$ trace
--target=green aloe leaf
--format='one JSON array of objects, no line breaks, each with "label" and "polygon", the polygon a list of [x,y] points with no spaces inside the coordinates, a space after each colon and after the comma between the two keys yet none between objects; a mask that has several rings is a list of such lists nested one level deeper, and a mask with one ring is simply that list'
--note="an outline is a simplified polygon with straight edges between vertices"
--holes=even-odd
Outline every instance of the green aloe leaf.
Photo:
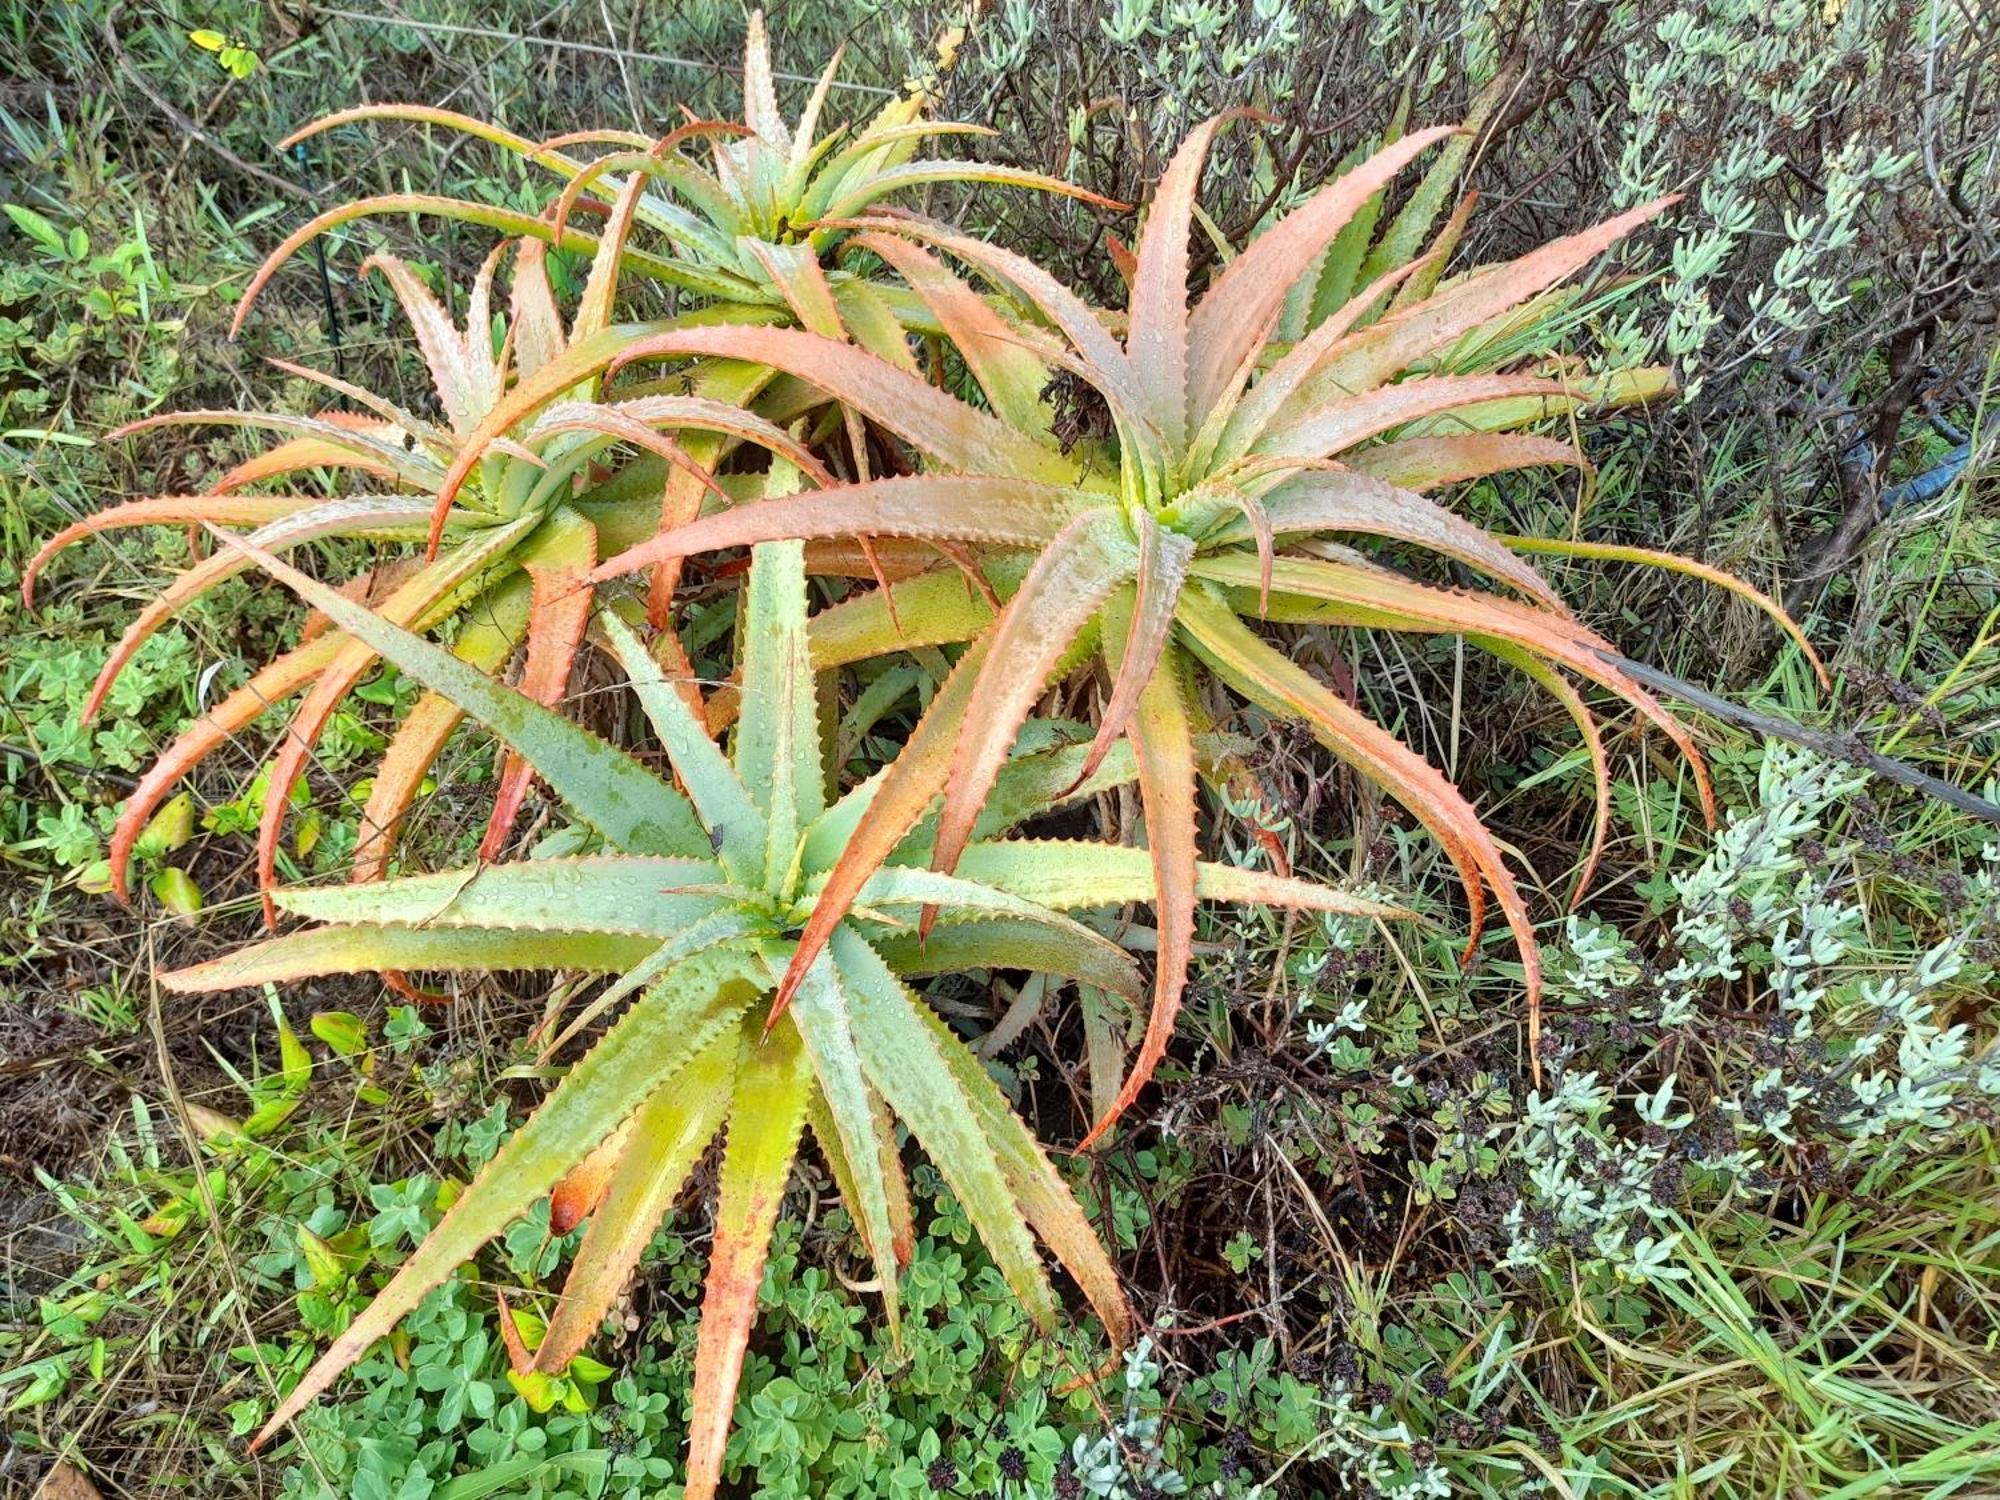
[{"label": "green aloe leaf", "polygon": [[495,681],[442,648],[393,624],[237,536],[210,528],[222,545],[238,548],[352,636],[364,642],[406,674],[457,703],[528,760],[569,807],[617,848],[636,853],[695,855],[708,852],[708,843],[687,800],[620,750],[523,695]]}]

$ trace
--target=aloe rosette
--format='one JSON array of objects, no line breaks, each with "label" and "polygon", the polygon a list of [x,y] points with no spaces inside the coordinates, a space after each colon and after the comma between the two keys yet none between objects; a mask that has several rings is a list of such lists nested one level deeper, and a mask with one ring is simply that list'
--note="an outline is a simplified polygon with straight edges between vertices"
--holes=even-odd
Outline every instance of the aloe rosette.
[{"label": "aloe rosette", "polygon": [[[953,870],[1018,729],[1055,672],[1098,656],[1107,684],[1093,759],[1123,736],[1132,747],[1155,876],[1160,946],[1151,1024],[1109,1121],[1128,1105],[1165,1048],[1185,983],[1193,929],[1199,671],[1260,708],[1303,722],[1340,758],[1403,804],[1437,839],[1459,873],[1470,908],[1473,952],[1489,890],[1518,942],[1532,1041],[1539,1025],[1540,968],[1530,915],[1498,846],[1467,798],[1420,756],[1298,665],[1255,627],[1260,620],[1463,636],[1522,669],[1574,715],[1597,774],[1600,844],[1609,785],[1600,732],[1572,677],[1626,702],[1686,752],[1706,810],[1713,800],[1691,733],[1613,661],[1614,652],[1510,546],[1429,497],[1440,486],[1516,467],[1587,464],[1573,443],[1516,428],[1658,384],[1642,375],[1582,390],[1561,369],[1479,369],[1480,352],[1512,347],[1507,321],[1669,205],[1663,198],[1511,261],[1446,278],[1401,305],[1393,299],[1437,264],[1429,255],[1380,272],[1288,346],[1272,339],[1302,277],[1323,278],[1342,231],[1406,163],[1454,135],[1444,127],[1408,134],[1312,195],[1228,262],[1199,299],[1189,297],[1189,228],[1214,119],[1193,131],[1163,174],[1132,261],[1130,307],[1118,318],[1089,307],[1029,259],[911,215],[856,225],[856,240],[899,269],[961,351],[984,405],[965,402],[871,353],[804,330],[736,327],[677,331],[640,340],[618,358],[757,360],[817,386],[910,444],[927,470],[714,512],[599,565],[599,580],[682,556],[784,537],[836,550],[858,538],[905,576],[816,620],[815,655],[822,667],[899,647],[973,641],[894,769],[870,828],[848,849],[779,992],[791,997],[842,911],[905,829],[941,791],[935,868]],[[1104,399],[1114,436],[1065,449],[1052,438],[1045,394],[1054,373],[1078,376]],[[1444,560],[1490,581],[1485,591],[1426,583],[1390,565],[1383,546]],[[984,593],[932,569],[924,549],[969,547],[989,556]],[[940,258],[959,260],[1040,319],[1034,329],[1004,318]],[[1803,637],[1756,589],[1723,580],[1758,603]]]},{"label": "aloe rosette", "polygon": [[[586,580],[594,562],[657,532],[667,474],[686,474],[699,489],[717,485],[672,434],[713,433],[764,445],[826,480],[816,458],[783,430],[742,408],[702,396],[668,393],[601,401],[596,379],[561,383],[495,433],[481,424],[511,390],[610,330],[623,234],[638,197],[635,186],[622,195],[569,326],[556,306],[540,241],[518,245],[503,339],[494,340],[494,285],[507,245],[489,255],[470,291],[461,328],[408,265],[387,254],[370,259],[401,305],[426,364],[442,420],[434,421],[344,380],[283,360],[275,363],[349,403],[313,417],[254,411],[197,411],[156,416],[121,430],[114,438],[170,425],[222,425],[278,432],[283,441],[225,473],[207,495],[153,497],[110,506],[53,536],[23,572],[25,600],[50,558],[82,537],[125,527],[166,524],[243,526],[256,544],[279,552],[339,538],[404,544],[411,552],[350,584],[388,618],[417,630],[451,632],[459,659],[496,674],[520,658],[522,688],[546,704],[564,693],[591,603]],[[257,850],[259,881],[268,898],[291,794],[334,711],[378,665],[373,649],[335,629],[316,634],[264,665],[187,729],[146,771],[114,829],[109,857],[114,888],[123,899],[130,850],[154,809],[203,758],[283,701],[302,694],[268,770]],[[395,732],[374,779],[355,858],[358,879],[384,873],[398,824],[462,714],[435,694],[422,698]],[[245,555],[225,548],[185,569],[140,612],[108,655],[83,712],[91,717],[132,655],[166,622],[249,565]],[[491,858],[512,828],[530,780],[526,762],[511,756],[502,769],[482,849]],[[358,475],[382,493],[331,497],[308,488],[254,494],[248,487],[330,470]],[[478,450],[448,508],[434,497],[477,432]],[[607,478],[602,464],[641,451]]]},{"label": "aloe rosette", "polygon": [[[1058,974],[1138,999],[1143,985],[1131,957],[1069,912],[1147,898],[1152,874],[1143,851],[1086,842],[1006,838],[1025,817],[1131,777],[1129,757],[1106,758],[1085,773],[1089,746],[1076,742],[1010,762],[954,876],[929,869],[933,825],[915,827],[835,921],[782,1016],[769,1005],[844,849],[873,817],[885,780],[878,775],[829,802],[808,637],[803,549],[795,542],[759,547],[746,584],[741,711],[726,755],[671,676],[615,611],[598,614],[607,647],[627,672],[684,792],[585,729],[249,544],[225,537],[358,640],[480,721],[530,763],[602,844],[601,852],[343,886],[280,890],[277,904],[319,924],[162,978],[170,991],[199,992],[351,972],[558,969],[618,976],[551,1044],[551,1053],[603,1016],[617,1015],[370,1305],[301,1380],[259,1439],[289,1420],[459,1264],[547,1192],[559,1230],[589,1216],[589,1228],[533,1368],[558,1373],[595,1332],[659,1222],[713,1138],[723,1140],[713,1245],[698,1347],[687,1495],[704,1498],[716,1487],[768,1239],[806,1126],[825,1157],[878,1271],[887,1315],[898,1318],[897,1276],[912,1235],[892,1118],[902,1120],[946,1179],[1013,1289],[1040,1328],[1054,1328],[1060,1307],[1032,1242],[1037,1234],[1077,1282],[1115,1343],[1131,1326],[1115,1272],[1067,1188],[971,1052],[903,982],[907,974],[1001,966]],[[1305,882],[1204,862],[1192,870],[1195,894],[1387,919],[1406,913]],[[916,931],[922,911],[937,914],[927,937]]]},{"label": "aloe rosette", "polygon": [[[567,249],[594,248],[605,238],[576,227],[588,215],[612,215],[624,184],[639,191],[620,251],[626,271],[695,299],[711,322],[791,322],[827,337],[853,342],[914,373],[910,335],[940,332],[923,299],[853,261],[841,222],[901,194],[942,184],[1022,187],[1120,209],[1125,207],[1057,177],[1010,166],[917,154],[932,139],[993,135],[988,127],[925,119],[929,97],[919,89],[893,100],[859,127],[821,128],[842,57],[835,52],[795,122],[788,123],[778,103],[763,14],[755,10],[746,28],[741,121],[691,119],[657,139],[619,130],[586,130],[539,142],[459,113],[423,105],[379,104],[340,111],[304,128],[282,144],[287,148],[323,132],[362,122],[407,122],[451,130],[499,146],[562,181],[548,212],[536,216],[459,198],[400,194],[343,203],[300,227],[267,258],[242,297],[237,326],[277,268],[317,235],[362,217],[420,212],[540,238]],[[799,415],[799,387],[779,382],[770,367],[727,360],[690,373],[686,382],[693,393],[758,408],[780,422]],[[690,475],[670,484],[665,512],[671,521],[692,517],[702,488]],[[716,465],[736,439],[726,433],[691,434],[687,449],[702,465]],[[656,582],[654,623],[663,625],[677,570],[668,562]],[[576,349],[557,371],[602,367],[597,345]],[[508,430],[520,409],[496,411],[482,438]],[[853,461],[865,477],[867,458],[855,427]],[[607,341],[613,346],[644,330],[635,327]]]}]

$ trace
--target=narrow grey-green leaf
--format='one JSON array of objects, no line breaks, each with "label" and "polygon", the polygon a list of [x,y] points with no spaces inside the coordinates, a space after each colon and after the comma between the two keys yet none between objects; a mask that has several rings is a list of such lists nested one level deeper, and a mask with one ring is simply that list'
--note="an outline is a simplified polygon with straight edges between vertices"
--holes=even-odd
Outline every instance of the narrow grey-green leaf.
[{"label": "narrow grey-green leaf", "polygon": [[620,750],[509,687],[495,681],[442,648],[393,624],[241,538],[211,527],[221,545],[240,548],[348,634],[364,642],[404,672],[460,706],[528,760],[562,800],[617,848],[636,853],[696,855],[709,848],[688,800]]}]

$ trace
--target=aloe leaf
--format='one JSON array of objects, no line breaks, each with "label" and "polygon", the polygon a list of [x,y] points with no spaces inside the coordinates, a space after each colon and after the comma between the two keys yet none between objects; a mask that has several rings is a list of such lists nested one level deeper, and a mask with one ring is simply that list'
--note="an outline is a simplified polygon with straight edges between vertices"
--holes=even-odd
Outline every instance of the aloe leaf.
[{"label": "aloe leaf", "polygon": [[856,1048],[850,1002],[831,956],[823,953],[807,972],[789,1011],[818,1078],[820,1102],[836,1135],[848,1180],[841,1187],[880,1279],[885,1313],[893,1331],[900,1328],[898,1269],[884,1157],[892,1153],[878,1137],[876,1115]]},{"label": "aloe leaf", "polygon": [[636,635],[614,614],[606,610],[598,617],[606,639],[628,677],[675,770],[708,831],[723,866],[735,882],[748,886],[761,885],[766,843],[766,818],[742,779],[680,693]]},{"label": "aloe leaf", "polygon": [[1059,926],[1027,918],[996,917],[961,923],[942,921],[924,938],[911,931],[873,937],[870,941],[891,969],[904,977],[961,972],[972,969],[1014,969],[1056,975],[1116,993],[1136,1003],[1144,989],[1136,963],[1119,945],[1078,926]]},{"label": "aloe leaf", "polygon": [[1094,1229],[1045,1153],[980,1062],[935,1013],[920,1004],[913,1007],[981,1127],[1017,1206],[1086,1295],[1115,1346],[1128,1345],[1132,1332],[1131,1314],[1117,1273]]},{"label": "aloe leaf", "polygon": [[310,1369],[253,1441],[257,1447],[288,1422],[455,1269],[545,1192],[656,1089],[669,1087],[676,1072],[733,1023],[754,990],[744,982],[756,973],[751,955],[735,952],[694,960],[631,1008],[504,1145],[379,1294]]},{"label": "aloe leaf", "polygon": [[338,974],[420,970],[463,970],[481,972],[564,969],[597,972],[618,972],[643,959],[657,944],[650,938],[595,932],[551,932],[522,928],[419,928],[369,925],[317,928],[266,940],[201,964],[163,974],[159,982],[168,990],[185,993],[206,992]]},{"label": "aloe leaf", "polygon": [[660,939],[673,938],[718,907],[717,897],[687,889],[715,885],[723,872],[709,861],[655,856],[595,855],[476,866],[454,872],[403,877],[385,882],[285,889],[277,895],[283,909],[329,923],[399,923],[432,929],[467,927],[519,928],[524,931],[602,932]]},{"label": "aloe leaf", "polygon": [[623,752],[420,637],[394,625],[267,553],[219,531],[223,544],[244,549],[263,567],[354,637],[424,685],[451,698],[532,763],[559,797],[617,848],[633,853],[690,854],[707,850],[708,843],[686,799]]},{"label": "aloe leaf", "polygon": [[802,543],[792,541],[762,543],[754,552],[742,618],[742,704],[735,742],[735,763],[746,786],[765,797],[768,826],[764,868],[766,888],[776,894],[787,876],[802,826],[818,816],[824,805],[814,672],[806,629],[806,598]]},{"label": "aloe leaf", "polygon": [[[1112,906],[1154,900],[1155,876],[1149,853],[1143,849],[1067,840],[1014,839],[969,844],[958,862],[957,876],[1057,910]],[[1200,899],[1272,905],[1387,920],[1411,917],[1411,912],[1312,882],[1204,860],[1195,867],[1195,893]]]},{"label": "aloe leaf", "polygon": [[682,1068],[669,1087],[656,1088],[630,1121],[630,1137],[590,1222],[565,1282],[561,1300],[536,1353],[535,1369],[551,1374],[561,1372],[596,1332],[635,1268],[644,1249],[724,1119],[730,1105],[739,1044],[736,1034],[725,1031]]},{"label": "aloe leaf", "polygon": [[1192,726],[1180,683],[1186,662],[1178,648],[1149,679],[1138,701],[1132,732],[1148,846],[1154,871],[1158,940],[1154,997],[1141,1047],[1115,1100],[1100,1116],[1078,1149],[1089,1148],[1129,1106],[1152,1074],[1171,1039],[1192,959],[1199,866],[1195,795],[1196,768]]},{"label": "aloe leaf", "polygon": [[938,1042],[919,1017],[924,1003],[909,993],[862,937],[843,926],[833,932],[829,948],[851,1002],[856,1045],[864,1070],[892,1110],[908,1125],[944,1177],[998,1267],[1037,1327],[1054,1328],[1058,1306],[1023,1219],[990,1141],[943,1057]]},{"label": "aloe leaf", "polygon": [[709,1500],[718,1485],[739,1382],[771,1236],[796,1153],[813,1079],[794,1027],[783,1026],[762,1037],[755,1016],[746,1016],[741,1032],[735,1092],[719,1182],[714,1231],[696,1353],[684,1500]]}]

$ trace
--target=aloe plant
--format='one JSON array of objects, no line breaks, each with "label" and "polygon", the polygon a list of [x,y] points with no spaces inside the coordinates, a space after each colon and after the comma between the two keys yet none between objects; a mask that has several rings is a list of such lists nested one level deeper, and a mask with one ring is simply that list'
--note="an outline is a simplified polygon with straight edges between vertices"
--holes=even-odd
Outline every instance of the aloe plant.
[{"label": "aloe plant", "polygon": [[[356,581],[388,618],[420,630],[455,630],[459,658],[495,673],[523,654],[522,688],[546,704],[563,694],[591,604],[586,575],[602,554],[621,550],[658,530],[664,473],[685,473],[699,489],[717,484],[667,431],[716,433],[765,445],[824,479],[818,460],[784,431],[736,405],[680,393],[600,401],[595,379],[566,383],[518,414],[499,435],[470,441],[506,393],[609,328],[625,229],[638,201],[636,185],[621,196],[568,329],[555,303],[540,241],[522,241],[514,263],[506,334],[496,347],[491,304],[505,244],[489,255],[471,289],[462,329],[407,264],[387,254],[370,259],[402,306],[428,368],[442,422],[433,421],[344,380],[283,360],[278,367],[325,388],[352,406],[307,417],[257,411],[195,411],[153,417],[121,429],[114,438],[169,425],[226,425],[279,432],[285,440],[225,473],[206,495],[154,497],[110,506],[53,536],[23,571],[23,596],[29,603],[46,562],[77,539],[118,528],[158,524],[250,526],[253,542],[278,551],[343,537],[430,547],[428,561],[392,564]],[[377,665],[373,649],[336,631],[320,634],[268,663],[182,734],[152,765],[127,803],[110,841],[110,878],[123,899],[129,853],[155,807],[208,754],[284,699],[303,693],[267,775],[256,862],[267,909],[290,796],[334,710]],[[398,823],[461,715],[455,704],[434,694],[421,700],[395,734],[375,778],[355,858],[358,879],[384,873]],[[175,614],[248,566],[247,556],[227,548],[187,568],[141,611],[108,656],[83,712],[89,719],[139,647]],[[514,823],[530,779],[526,761],[512,755],[502,772],[481,852],[492,858]],[[315,492],[249,493],[248,486],[330,468],[358,474],[382,493],[331,498]],[[449,508],[433,498],[459,456],[474,456]],[[598,462],[635,447],[649,456],[599,482]]]},{"label": "aloe plant", "polygon": [[[362,122],[398,121],[438,126],[489,142],[564,180],[553,212],[538,218],[467,200],[395,195],[340,204],[298,229],[265,261],[238,306],[238,324],[272,274],[300,248],[325,230],[371,215],[425,212],[582,249],[597,242],[569,224],[579,207],[606,214],[620,174],[636,175],[651,187],[636,208],[643,243],[625,247],[634,274],[670,284],[718,305],[790,312],[805,327],[836,321],[886,357],[901,358],[902,325],[929,323],[922,304],[906,292],[831,264],[845,235],[838,224],[896,194],[941,183],[1023,186],[1116,208],[1124,206],[1052,175],[997,164],[915,156],[925,140],[946,136],[991,136],[989,127],[923,119],[929,98],[919,89],[891,101],[857,130],[845,125],[821,133],[821,119],[842,60],[835,52],[796,122],[788,124],[778,104],[762,11],[749,16],[744,49],[742,121],[695,119],[657,139],[624,130],[584,130],[539,142],[454,111],[419,105],[373,104],[335,112],[280,142],[281,150],[335,128]],[[611,147],[588,160],[568,154],[566,147]],[[709,147],[706,167],[687,153],[696,142]]]},{"label": "aloe plant", "polygon": [[[1324,282],[1332,246],[1401,168],[1454,133],[1441,127],[1407,135],[1317,192],[1232,259],[1191,307],[1187,250],[1196,189],[1218,118],[1195,129],[1163,174],[1133,260],[1131,304],[1121,319],[1100,314],[1025,257],[912,216],[856,224],[856,241],[899,268],[950,334],[986,406],[964,402],[874,355],[805,330],[729,327],[662,332],[627,347],[617,361],[676,358],[757,360],[810,382],[908,441],[931,470],[720,511],[668,532],[596,568],[600,580],[690,554],[779,538],[877,540],[904,578],[816,621],[821,665],[906,646],[976,639],[893,770],[870,824],[834,872],[778,994],[790,998],[868,873],[941,790],[935,868],[955,869],[1020,725],[1052,675],[1088,656],[1101,657],[1108,684],[1091,764],[1124,735],[1133,747],[1155,877],[1161,943],[1151,1024],[1123,1091],[1092,1137],[1129,1104],[1165,1048],[1185,983],[1192,935],[1198,667],[1245,700],[1305,724],[1334,753],[1406,806],[1436,837],[1460,874],[1470,909],[1472,954],[1490,889],[1519,945],[1532,1041],[1539,1024],[1540,969],[1530,915],[1498,846],[1464,795],[1417,754],[1307,672],[1253,627],[1262,620],[1463,635],[1526,672],[1573,714],[1598,775],[1600,848],[1609,786],[1599,731],[1571,675],[1627,702],[1686,752],[1706,808],[1713,808],[1706,772],[1690,733],[1612,659],[1611,650],[1510,547],[1426,496],[1453,481],[1531,465],[1588,466],[1573,443],[1509,429],[1582,408],[1590,396],[1546,372],[1471,368],[1509,317],[1670,205],[1664,198],[1512,261],[1451,277],[1399,306],[1398,289],[1423,287],[1439,262],[1425,255],[1369,279],[1288,348],[1270,342],[1294,288],[1309,272]],[[1044,394],[1055,371],[1081,376],[1105,401],[1114,436],[1065,449],[1053,439]],[[1435,587],[1354,550],[1347,537],[1429,553],[1482,575],[1507,592]],[[991,558],[985,595],[925,569],[923,547],[981,547]],[[1029,331],[1004,319],[935,253],[950,254],[1035,311],[1044,326]],[[1793,630],[1769,599],[1728,579]]]},{"label": "aloe plant", "polygon": [[[968,1049],[903,983],[902,974],[972,967],[1024,968],[1070,977],[1136,998],[1143,988],[1132,958],[1069,911],[1145,899],[1152,885],[1146,854],[1127,847],[1000,837],[1052,803],[1130,779],[1130,759],[1086,761],[1082,743],[1015,760],[951,877],[928,868],[932,829],[915,828],[836,920],[783,1014],[764,1005],[790,964],[843,849],[876,814],[880,775],[828,803],[807,626],[803,547],[793,542],[758,547],[746,586],[740,714],[726,755],[670,674],[615,611],[598,615],[607,646],[625,670],[686,794],[585,729],[246,542],[217,533],[387,660],[476,717],[532,765],[603,844],[601,852],[339,887],[280,890],[277,904],[320,924],[163,977],[169,990],[195,992],[377,970],[578,970],[619,976],[554,1042],[558,1046],[622,1004],[623,1011],[287,1399],[258,1441],[289,1420],[442,1279],[546,1192],[558,1226],[591,1222],[534,1368],[559,1372],[592,1335],[709,1141],[724,1139],[707,1290],[699,1338],[687,1495],[704,1498],[716,1486],[767,1243],[807,1123],[877,1265],[887,1316],[898,1317],[897,1272],[910,1247],[908,1214],[891,1117],[900,1118],[939,1168],[1030,1315],[1049,1330],[1059,1306],[1030,1239],[1037,1233],[1081,1287],[1115,1343],[1130,1325],[1115,1272],[1058,1175]],[[1193,894],[1390,919],[1406,913],[1300,881],[1205,862],[1192,867]],[[920,912],[937,915],[927,938],[916,932]]]},{"label": "aloe plant", "polygon": [[[841,61],[836,51],[794,125],[779,109],[762,11],[752,11],[745,36],[742,121],[693,120],[655,140],[632,132],[589,129],[538,143],[469,116],[427,106],[382,103],[337,112],[295,133],[284,147],[337,127],[361,122],[404,121],[450,129],[498,145],[561,179],[564,186],[547,213],[537,217],[466,200],[406,194],[359,200],[328,210],[293,233],[269,257],[246,289],[235,316],[237,328],[274,272],[315,235],[363,216],[421,211],[582,249],[603,241],[571,227],[580,210],[615,216],[618,193],[635,186],[632,232],[619,251],[630,273],[671,285],[699,301],[709,321],[791,322],[827,337],[852,341],[912,373],[918,368],[908,343],[910,331],[939,332],[924,303],[903,287],[846,264],[849,237],[839,223],[896,195],[940,184],[1016,185],[1119,209],[1125,207],[1051,175],[1000,165],[916,156],[926,139],[992,135],[988,127],[923,119],[929,99],[919,90],[893,100],[857,130],[844,125],[822,133],[821,119]],[[798,386],[766,391],[776,372],[755,364],[720,363],[689,375],[693,392],[758,408],[780,422],[799,416]],[[544,395],[530,385],[491,414],[480,439],[504,433]],[[664,510],[676,521],[695,515],[702,487],[689,475],[669,485]],[[717,465],[735,438],[718,433],[690,437],[688,450],[704,467]],[[588,344],[549,372],[550,383],[603,362]],[[654,622],[662,625],[677,573],[668,563],[657,581]],[[854,461],[865,478],[867,459],[858,425],[851,427]],[[589,159],[568,154],[573,147],[610,147]],[[635,326],[609,338],[613,346],[644,330]],[[706,145],[707,165],[690,152]]]}]

